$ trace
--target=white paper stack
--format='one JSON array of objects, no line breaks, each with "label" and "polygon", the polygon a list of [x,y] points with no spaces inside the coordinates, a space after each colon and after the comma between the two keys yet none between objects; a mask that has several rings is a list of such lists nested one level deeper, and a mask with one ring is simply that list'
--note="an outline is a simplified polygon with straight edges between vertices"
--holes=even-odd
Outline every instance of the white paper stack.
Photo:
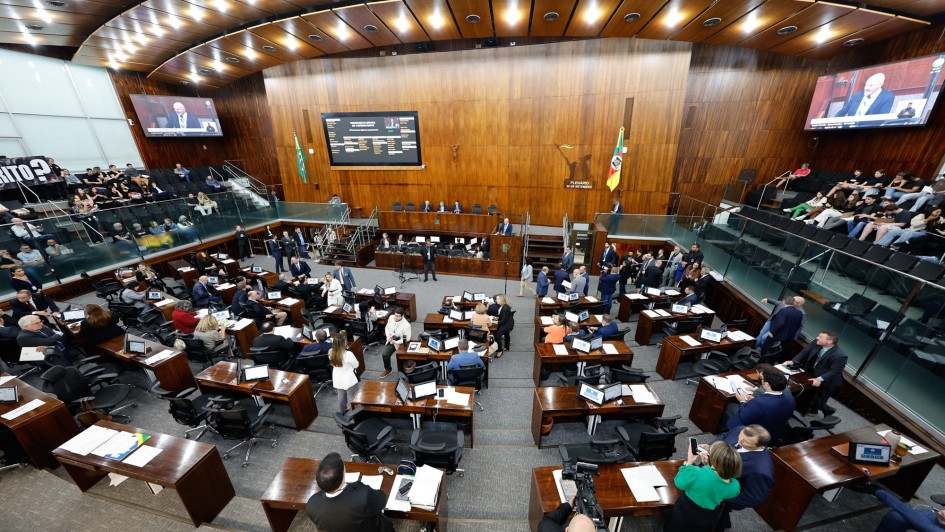
[{"label": "white paper stack", "polygon": [[553,347],[554,351],[556,355],[567,355],[569,354],[568,350],[566,346],[562,344],[554,344]]},{"label": "white paper stack", "polygon": [[733,341],[747,341],[754,340],[754,337],[742,331],[730,331],[727,336]]},{"label": "white paper stack", "polygon": [[665,310],[661,309],[658,309],[654,311],[654,312],[661,317],[669,317],[670,313]]},{"label": "white paper stack", "polygon": [[363,288],[358,290],[358,293],[364,295],[369,295],[373,294],[373,290],[367,288]]},{"label": "white paper stack", "polygon": [[660,315],[655,311],[653,310],[643,310],[642,313],[647,316],[651,318],[655,318],[656,317]]},{"label": "white paper stack", "polygon": [[43,361],[45,357],[44,352],[45,347],[22,347],[19,362],[30,362]]},{"label": "white paper stack", "polygon": [[145,364],[152,365],[160,361],[170,357],[174,354],[174,351],[166,349],[144,360]]},{"label": "white paper stack", "polygon": [[388,315],[389,312],[385,310],[379,310],[375,312],[378,319],[382,318]]},{"label": "white paper stack", "polygon": [[0,385],[4,385],[7,382],[17,377],[11,375],[9,376],[0,376]]},{"label": "white paper stack", "polygon": [[549,316],[541,316],[540,320],[541,320],[542,325],[553,325],[553,318]]},{"label": "white paper stack", "polygon": [[647,296],[641,294],[635,293],[633,294],[627,294],[627,297],[632,300],[648,300]]},{"label": "white paper stack", "polygon": [[546,296],[542,298],[541,303],[544,304],[553,304],[556,302],[551,298]]},{"label": "white paper stack", "polygon": [[435,508],[440,485],[444,471],[425,465],[418,469],[408,496],[411,506],[418,507],[423,509],[432,510]]},{"label": "white paper stack", "polygon": [[599,300],[596,297],[592,296],[586,296],[585,299],[589,302],[595,303]]},{"label": "white paper stack", "polygon": [[737,390],[739,388],[746,390],[750,390],[755,387],[752,385],[740,375],[730,375],[725,378],[729,381],[733,390]]},{"label": "white paper stack", "polygon": [[87,455],[116,435],[118,431],[98,426],[91,426],[60,446],[61,449],[83,456]]},{"label": "white paper stack", "polygon": [[345,472],[344,477],[344,482],[349,484],[358,481],[360,477],[360,472]]},{"label": "white paper stack", "polygon": [[648,465],[636,467],[620,469],[637,502],[652,502],[659,501],[660,498],[656,488],[659,487],[667,486],[667,482],[659,472],[655,465]]},{"label": "white paper stack", "polygon": [[278,304],[289,306],[293,305],[299,302],[299,300],[294,298],[286,298],[278,302]]},{"label": "white paper stack", "polygon": [[383,482],[383,475],[375,475],[371,476],[367,475],[363,475],[360,479],[362,483],[376,490],[380,490]]},{"label": "white paper stack", "polygon": [[400,487],[404,479],[409,479],[409,476],[397,475],[394,480],[392,489],[384,509],[401,512],[409,512],[411,507],[410,500],[400,500],[396,498]]},{"label": "white paper stack", "polygon": [[631,385],[632,395],[636,403],[653,404],[657,404],[657,399],[649,390],[646,385],[640,384],[635,385]]},{"label": "white paper stack", "polygon": [[703,314],[711,312],[709,309],[701,305],[694,305],[690,308],[690,312],[696,314]]},{"label": "white paper stack", "polygon": [[245,327],[254,322],[254,320],[250,318],[243,318],[238,321],[235,324],[233,328],[239,330],[243,329]]},{"label": "white paper stack", "polygon": [[604,343],[602,346],[604,353],[610,355],[615,355],[619,354],[616,345],[609,343]]},{"label": "white paper stack", "polygon": [[664,290],[664,293],[669,296],[676,296],[680,294],[680,292],[674,289],[672,289],[668,288]]},{"label": "white paper stack", "polygon": [[300,336],[303,329],[290,326],[280,326],[274,328],[273,333],[277,335],[287,339],[293,341]]},{"label": "white paper stack", "polygon": [[328,306],[324,311],[324,313],[328,314],[332,313],[339,308],[335,305],[330,305],[332,306]]},{"label": "white paper stack", "polygon": [[603,314],[596,314],[595,317],[599,323],[603,321]]},{"label": "white paper stack", "polygon": [[793,368],[789,368],[783,364],[778,364],[773,367],[784,373],[789,375],[793,375],[802,372],[802,369],[791,367]]},{"label": "white paper stack", "polygon": [[705,377],[711,385],[712,384],[716,389],[730,394],[734,394],[734,390],[729,380],[725,378],[721,377],[713,376]]},{"label": "white paper stack", "polygon": [[10,420],[14,419],[45,404],[41,399],[35,399],[17,408],[6,413],[1,416],[3,419]]},{"label": "white paper stack", "polygon": [[227,282],[225,283],[219,284],[215,287],[219,290],[227,290],[227,289],[235,287],[235,285],[231,283]]},{"label": "white paper stack", "polygon": [[699,346],[702,344],[700,342],[687,335],[685,335],[680,337],[680,339],[690,346],[695,347]]},{"label": "white paper stack", "polygon": [[125,464],[142,467],[148,463],[162,451],[163,449],[151,446],[143,445],[122,460]]},{"label": "white paper stack", "polygon": [[164,299],[153,304],[158,307],[163,307],[174,303],[176,302],[172,299]]}]

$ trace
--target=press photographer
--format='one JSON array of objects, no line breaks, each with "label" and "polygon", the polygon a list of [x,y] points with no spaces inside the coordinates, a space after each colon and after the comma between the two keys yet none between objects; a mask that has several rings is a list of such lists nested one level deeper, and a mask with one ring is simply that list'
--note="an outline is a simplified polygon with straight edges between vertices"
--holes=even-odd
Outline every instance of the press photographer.
[{"label": "press photographer", "polygon": [[602,511],[596,499],[593,477],[598,475],[598,469],[596,465],[579,462],[573,468],[565,453],[561,456],[564,460],[564,469],[562,473],[562,481],[571,480],[575,482],[576,493],[570,502],[563,503],[555,510],[546,514],[538,526],[538,532],[595,532],[607,530],[606,521],[603,516]]}]

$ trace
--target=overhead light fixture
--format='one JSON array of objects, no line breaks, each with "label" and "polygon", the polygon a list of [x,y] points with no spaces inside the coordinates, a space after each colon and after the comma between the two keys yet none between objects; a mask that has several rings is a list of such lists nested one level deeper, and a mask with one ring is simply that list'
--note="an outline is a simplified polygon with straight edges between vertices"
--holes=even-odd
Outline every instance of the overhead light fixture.
[{"label": "overhead light fixture", "polygon": [[240,62],[240,59],[236,57],[230,56],[229,56],[225,58],[225,61],[235,64]]},{"label": "overhead light fixture", "polygon": [[745,21],[742,26],[743,31],[746,33],[750,33],[757,29],[761,25],[757,15],[753,12],[746,17]]},{"label": "overhead light fixture", "polygon": [[816,36],[815,40],[818,44],[822,44],[830,40],[832,34],[829,28],[829,24],[821,27]]},{"label": "overhead light fixture", "polygon": [[790,26],[783,27],[777,30],[777,34],[780,35],[788,35],[797,31],[799,27],[795,26],[792,25]]},{"label": "overhead light fixture", "polygon": [[708,19],[704,21],[702,25],[705,27],[712,27],[716,26],[722,22],[722,19],[718,17],[714,17]]},{"label": "overhead light fixture", "polygon": [[515,25],[520,19],[520,12],[515,3],[510,3],[510,4],[505,12],[503,17],[506,22],[511,25]]},{"label": "overhead light fixture", "polygon": [[218,10],[222,12],[226,12],[229,8],[229,4],[224,0],[216,0],[214,3]]},{"label": "overhead light fixture", "polygon": [[257,53],[253,49],[248,46],[244,49],[243,55],[246,56],[249,60],[253,60],[257,58]]},{"label": "overhead light fixture", "polygon": [[401,14],[401,16],[397,19],[396,24],[399,31],[403,33],[409,31],[410,26],[405,15]]},{"label": "overhead light fixture", "polygon": [[435,29],[442,29],[444,22],[443,18],[438,11],[430,17],[429,22]]},{"label": "overhead light fixture", "polygon": [[627,14],[623,18],[623,20],[628,23],[632,23],[638,21],[641,17],[640,13],[635,12]]},{"label": "overhead light fixture", "polygon": [[600,10],[596,3],[590,7],[586,10],[584,14],[584,18],[585,22],[589,24],[593,24],[601,15]]},{"label": "overhead light fixture", "polygon": [[264,45],[260,48],[262,48],[262,50],[270,52],[276,52],[277,50],[278,49],[274,46],[270,45]]},{"label": "overhead light fixture", "polygon": [[291,51],[295,51],[299,46],[299,45],[295,40],[295,39],[290,37],[284,41],[285,46]]},{"label": "overhead light fixture", "polygon": [[205,68],[200,68],[199,71],[200,74],[207,75],[211,75],[212,73],[213,72],[209,69]]},{"label": "overhead light fixture", "polygon": [[364,31],[368,33],[376,33],[379,31],[378,27],[374,25],[368,24],[363,27]]},{"label": "overhead light fixture", "polygon": [[318,42],[323,40],[322,36],[315,34],[311,34],[307,36],[310,40]]},{"label": "overhead light fixture", "polygon": [[167,21],[168,25],[176,29],[180,29],[182,27],[182,23],[181,20],[174,16],[170,16]]},{"label": "overhead light fixture", "polygon": [[543,19],[548,22],[552,22],[558,20],[560,16],[558,12],[551,11],[544,14]]},{"label": "overhead light fixture", "polygon": [[195,72],[192,72],[190,75],[191,80],[196,83],[200,81],[199,75]]},{"label": "overhead light fixture", "polygon": [[478,15],[474,14],[470,14],[465,17],[465,19],[468,23],[473,24],[479,23],[481,21],[481,17]]},{"label": "overhead light fixture", "polygon": [[37,9],[38,15],[40,19],[47,23],[52,23],[53,19],[50,13],[46,10],[41,7]]},{"label": "overhead light fixture", "polygon": [[672,28],[679,24],[682,20],[683,16],[678,9],[672,9],[665,19],[666,26]]},{"label": "overhead light fixture", "polygon": [[845,41],[843,44],[843,46],[851,47],[859,45],[866,41],[862,38],[855,38]]},{"label": "overhead light fixture", "polygon": [[142,33],[137,33],[135,39],[136,37],[137,42],[142,45],[147,45],[148,41],[148,39],[146,35]]},{"label": "overhead light fixture", "polygon": [[46,0],[45,4],[51,7],[61,8],[67,6],[66,2],[59,0]]},{"label": "overhead light fixture", "polygon": [[214,60],[213,62],[213,66],[216,71],[221,72],[224,70],[225,66],[222,62],[218,60]]},{"label": "overhead light fixture", "polygon": [[347,40],[349,36],[349,33],[347,28],[343,22],[339,22],[336,32],[336,36],[338,40],[343,41]]},{"label": "overhead light fixture", "polygon": [[164,29],[159,26],[154,26],[153,31],[152,31],[154,35],[158,38],[159,38],[163,37],[165,33]]},{"label": "overhead light fixture", "polygon": [[201,21],[203,17],[203,11],[196,6],[192,6],[188,11],[189,11],[191,18],[197,21]]}]

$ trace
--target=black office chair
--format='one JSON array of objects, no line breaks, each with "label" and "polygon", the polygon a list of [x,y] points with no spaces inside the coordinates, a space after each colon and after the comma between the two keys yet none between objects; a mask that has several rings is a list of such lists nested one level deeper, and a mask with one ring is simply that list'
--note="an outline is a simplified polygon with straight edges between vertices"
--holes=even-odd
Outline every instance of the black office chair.
[{"label": "black office chair", "polygon": [[224,339],[217,341],[212,349],[208,350],[202,340],[194,338],[192,335],[181,335],[177,338],[184,342],[185,346],[184,352],[188,359],[200,363],[204,369],[212,365],[217,361],[225,359],[229,356],[229,349],[228,340]]},{"label": "black office chair", "polygon": [[662,332],[667,336],[672,336],[692,333],[697,331],[703,325],[703,318],[699,317],[695,317],[691,318],[685,318],[677,320],[675,323],[664,323],[662,326]]},{"label": "black office chair", "polygon": [[633,460],[633,456],[619,439],[601,439],[595,438],[591,442],[575,444],[560,444],[558,450],[563,462],[568,463],[583,462],[601,465],[606,464],[616,464],[629,462]]},{"label": "black office chair", "polygon": [[191,428],[185,431],[185,439],[189,439],[191,433],[196,432],[198,433],[194,439],[195,441],[200,439],[210,427],[205,423],[210,413],[207,407],[210,401],[210,396],[202,395],[195,397],[191,397],[197,390],[193,386],[180,392],[169,392],[162,389],[157,384],[150,389],[156,391],[159,396],[169,402],[169,412],[177,423]]},{"label": "black office chair", "polygon": [[391,303],[385,300],[378,295],[374,293],[373,299],[376,309],[386,309],[390,307]]},{"label": "black office chair", "polygon": [[374,324],[369,330],[369,324],[362,319],[345,319],[345,325],[349,341],[353,341],[356,336],[361,338],[364,349],[370,346],[376,345],[380,343],[384,340],[384,330]]},{"label": "black office chair", "polygon": [[112,302],[114,297],[124,288],[122,284],[114,280],[106,279],[106,280],[95,282],[92,285],[97,296],[109,302]]},{"label": "black office chair", "polygon": [[409,446],[413,454],[413,460],[419,466],[428,465],[445,470],[448,475],[458,471],[460,477],[466,472],[458,467],[462,459],[465,439],[462,430],[452,424],[445,424],[445,428],[422,428],[414,429]]},{"label": "black office chair", "polygon": [[65,403],[73,414],[79,411],[83,399],[87,399],[95,410],[99,410],[116,417],[124,418],[127,423],[131,418],[117,413],[123,410],[138,405],[134,402],[119,406],[127,397],[131,389],[130,385],[122,384],[101,384],[93,395],[91,387],[100,383],[102,379],[107,379],[116,375],[97,375],[91,385],[82,375],[76,367],[54,366],[42,374],[40,378],[43,382],[42,388],[44,392],[52,394]]},{"label": "black office chair", "polygon": [[[717,351],[710,351],[704,359],[697,360],[692,363],[692,371],[700,377],[705,376],[711,376],[730,371],[731,365],[728,354]],[[686,385],[698,383],[698,378],[688,378],[684,381]]]},{"label": "black office chair", "polygon": [[682,417],[677,415],[668,417],[659,417],[655,419],[655,424],[651,425],[640,422],[631,423],[625,426],[618,426],[616,429],[619,436],[633,456],[633,461],[651,461],[669,459],[675,452],[675,437],[687,431],[689,427],[676,427],[675,422]]},{"label": "black office chair", "polygon": [[359,423],[355,423],[356,416],[364,410],[362,405],[343,414],[339,413],[334,413],[334,419],[343,432],[346,444],[353,453],[350,458],[360,457],[364,462],[371,462],[382,463],[377,455],[389,450],[396,450],[396,445],[392,443],[396,434],[392,425],[384,420],[373,418],[367,419]]},{"label": "black office chair", "polygon": [[726,323],[726,327],[729,329],[736,328],[740,330],[744,330],[748,325],[748,318],[742,318],[740,319],[733,319]]},{"label": "black office chair", "polygon": [[649,376],[645,374],[643,368],[636,368],[623,365],[619,368],[613,367],[610,368],[611,383],[619,382],[625,384],[634,384],[645,383]]},{"label": "black office chair", "polygon": [[297,357],[295,365],[297,372],[309,375],[312,385],[319,385],[314,395],[316,397],[325,386],[331,384],[333,370],[327,353],[305,353]]},{"label": "black office chair", "polygon": [[807,422],[799,421],[795,420],[797,424],[793,424],[789,423],[782,431],[780,436],[774,446],[778,446],[787,445],[804,442],[814,438],[816,431],[820,430],[828,432],[837,426],[842,420],[836,416],[828,416],[821,419],[812,419]]},{"label": "black office chair", "polygon": [[624,328],[620,328],[612,335],[602,337],[603,341],[612,341],[625,342],[626,335],[630,332],[631,328],[629,326]]},{"label": "black office chair", "polygon": [[607,376],[607,369],[601,365],[594,366],[585,366],[583,375],[569,375],[563,378],[567,386],[580,386],[581,382],[592,386],[596,386],[601,383],[602,379],[605,383],[609,380]]},{"label": "black office chair", "polygon": [[[472,364],[467,365],[462,365],[458,368],[450,369],[447,373],[450,384],[454,386],[461,386],[474,387],[476,395],[480,395],[485,373],[485,367]],[[480,412],[484,410],[482,405],[477,399],[474,404],[480,408]]]},{"label": "black office chair", "polygon": [[406,374],[407,383],[414,384],[426,382],[433,380],[437,380],[437,377],[440,371],[439,365],[435,362],[432,362],[416,367],[413,372]]},{"label": "black office chair", "polygon": [[783,344],[779,341],[775,341],[766,347],[765,351],[758,354],[760,355],[758,362],[761,363],[767,363],[774,364],[778,362],[779,356],[783,351]]},{"label": "black office chair", "polygon": [[260,441],[271,442],[271,447],[275,448],[279,442],[273,438],[262,438],[257,435],[265,430],[274,428],[273,424],[265,425],[272,408],[271,403],[259,408],[254,405],[245,407],[229,397],[210,397],[207,407],[209,411],[207,422],[211,429],[225,439],[239,439],[241,442],[223,452],[223,460],[228,459],[232,451],[246,445],[246,452],[241,467],[249,466],[249,459],[254,445]]},{"label": "black office chair", "polygon": [[267,364],[270,368],[284,370],[290,367],[293,361],[291,353],[281,350],[262,348],[251,348],[249,353],[251,357],[257,365]]}]

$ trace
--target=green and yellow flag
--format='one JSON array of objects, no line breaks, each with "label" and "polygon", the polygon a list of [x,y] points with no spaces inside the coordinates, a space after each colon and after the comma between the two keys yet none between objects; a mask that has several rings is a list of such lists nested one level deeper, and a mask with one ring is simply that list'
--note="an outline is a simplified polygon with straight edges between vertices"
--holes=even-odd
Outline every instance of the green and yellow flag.
[{"label": "green and yellow flag", "polygon": [[619,134],[616,146],[611,160],[608,178],[606,183],[610,190],[613,191],[618,187],[620,181],[622,165],[623,142],[625,127],[620,127]]},{"label": "green and yellow flag", "polygon": [[303,183],[307,183],[307,176],[305,166],[305,156],[300,145],[297,135],[295,131],[293,131],[295,143],[297,159],[298,171],[302,179]]}]

